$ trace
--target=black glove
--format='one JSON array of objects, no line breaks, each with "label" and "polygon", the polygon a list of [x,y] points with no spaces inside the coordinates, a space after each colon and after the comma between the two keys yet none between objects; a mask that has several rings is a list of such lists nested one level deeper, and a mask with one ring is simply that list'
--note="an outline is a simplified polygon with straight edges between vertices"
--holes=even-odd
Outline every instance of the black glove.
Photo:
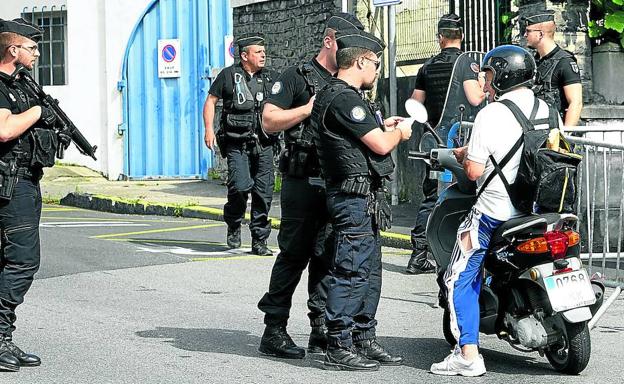
[{"label": "black glove", "polygon": [[54,123],[56,122],[56,116],[52,111],[51,109],[44,106],[41,106],[41,112],[40,121],[42,121],[46,126],[50,128],[54,127]]},{"label": "black glove", "polygon": [[71,135],[68,133],[63,131],[59,131],[58,136],[59,143],[65,150],[68,148],[72,141]]}]

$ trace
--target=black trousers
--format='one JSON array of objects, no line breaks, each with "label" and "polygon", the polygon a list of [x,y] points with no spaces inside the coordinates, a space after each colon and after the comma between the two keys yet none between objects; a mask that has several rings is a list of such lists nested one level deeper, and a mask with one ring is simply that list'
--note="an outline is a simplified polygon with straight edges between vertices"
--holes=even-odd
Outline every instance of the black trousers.
[{"label": "black trousers", "polygon": [[227,182],[228,192],[228,200],[224,207],[224,220],[230,228],[237,228],[241,225],[247,205],[248,197],[251,193],[251,220],[249,226],[253,240],[266,240],[269,236],[271,229],[268,215],[272,200],[274,184],[273,149],[271,145],[266,146],[256,145],[252,143],[227,143],[228,178]]},{"label": "black trousers", "polygon": [[40,249],[39,226],[42,202],[40,189],[38,181],[23,178],[18,180],[11,201],[0,201],[0,233],[2,242],[0,256],[0,334],[10,336],[15,329],[16,314],[15,313],[16,307],[24,301],[24,297],[31,285],[35,274],[39,270],[40,260]]},{"label": "black trousers", "polygon": [[264,321],[266,325],[286,325],[292,304],[292,297],[304,270],[308,267],[308,300],[309,316],[311,325],[319,325],[324,322],[329,275],[333,246],[333,233],[328,222],[329,218],[326,206],[326,195],[324,186],[308,179],[284,176],[280,198],[282,214],[278,242],[280,249],[271,273],[269,289],[258,303],[258,308],[265,313]]},{"label": "black trousers", "polygon": [[328,341],[330,345],[348,348],[353,342],[375,338],[377,324],[376,313],[380,298],[382,282],[381,241],[379,230],[373,224],[371,216],[368,212],[368,200],[366,196],[359,196],[342,192],[339,184],[332,185],[328,183],[327,190],[328,197],[327,202],[328,208],[336,236],[335,251],[326,306],[326,321],[328,329]]},{"label": "black trousers", "polygon": [[438,198],[437,190],[438,182],[436,179],[430,179],[428,175],[431,169],[427,164],[425,174],[425,178],[423,181],[423,194],[424,198],[419,207],[415,225],[411,232],[411,239],[412,247],[415,252],[421,252],[427,248],[426,229],[428,219],[433,209]]}]

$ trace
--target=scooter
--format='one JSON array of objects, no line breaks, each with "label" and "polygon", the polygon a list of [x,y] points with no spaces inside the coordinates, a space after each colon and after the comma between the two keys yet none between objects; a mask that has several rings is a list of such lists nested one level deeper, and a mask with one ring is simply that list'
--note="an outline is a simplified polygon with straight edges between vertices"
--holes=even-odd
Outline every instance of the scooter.
[{"label": "scooter", "polygon": [[[480,333],[496,335],[521,352],[536,352],[545,357],[557,371],[568,374],[577,374],[585,369],[590,359],[591,345],[588,322],[601,305],[605,288],[600,282],[591,280],[580,259],[580,235],[574,230],[578,218],[572,214],[545,213],[530,215],[510,220],[499,227],[493,236],[485,259],[482,289],[480,296]],[[451,149],[444,148],[443,143],[427,123],[427,113],[423,105],[412,99],[406,107],[412,119],[424,124],[426,132],[421,139],[418,151],[409,151],[409,158],[427,161],[435,172],[447,170],[453,174],[455,182],[442,191],[428,221],[426,235],[430,248],[439,267],[446,270],[455,244],[459,225],[476,201],[476,184],[467,178],[462,166],[456,160]],[[454,346],[456,341],[451,331],[449,310],[446,304],[443,319],[443,334],[448,343]]]}]

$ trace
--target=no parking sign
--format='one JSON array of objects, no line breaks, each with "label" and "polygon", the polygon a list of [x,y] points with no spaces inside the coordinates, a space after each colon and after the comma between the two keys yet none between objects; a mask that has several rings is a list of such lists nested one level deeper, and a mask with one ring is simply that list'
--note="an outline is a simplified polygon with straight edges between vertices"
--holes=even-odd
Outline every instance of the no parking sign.
[{"label": "no parking sign", "polygon": [[159,78],[168,78],[179,77],[181,76],[180,69],[180,43],[179,39],[158,39],[158,68]]}]

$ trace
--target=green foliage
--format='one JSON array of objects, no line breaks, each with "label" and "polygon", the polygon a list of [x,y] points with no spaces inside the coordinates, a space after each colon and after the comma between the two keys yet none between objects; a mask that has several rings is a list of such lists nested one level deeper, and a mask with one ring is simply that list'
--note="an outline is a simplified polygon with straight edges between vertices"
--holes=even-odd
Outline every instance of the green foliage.
[{"label": "green foliage", "polygon": [[502,33],[501,42],[510,43],[512,40],[512,36],[514,25],[514,21],[518,14],[518,12],[508,11],[500,14],[500,24],[502,28],[504,28]]},{"label": "green foliage", "polygon": [[588,24],[588,31],[589,37],[593,39],[598,44],[609,41],[617,43],[624,48],[624,0],[592,0],[592,5],[590,15],[590,20]]},{"label": "green foliage", "polygon": [[274,190],[274,192],[279,192],[281,191],[282,183],[282,178],[280,173],[277,173],[275,177]]}]

